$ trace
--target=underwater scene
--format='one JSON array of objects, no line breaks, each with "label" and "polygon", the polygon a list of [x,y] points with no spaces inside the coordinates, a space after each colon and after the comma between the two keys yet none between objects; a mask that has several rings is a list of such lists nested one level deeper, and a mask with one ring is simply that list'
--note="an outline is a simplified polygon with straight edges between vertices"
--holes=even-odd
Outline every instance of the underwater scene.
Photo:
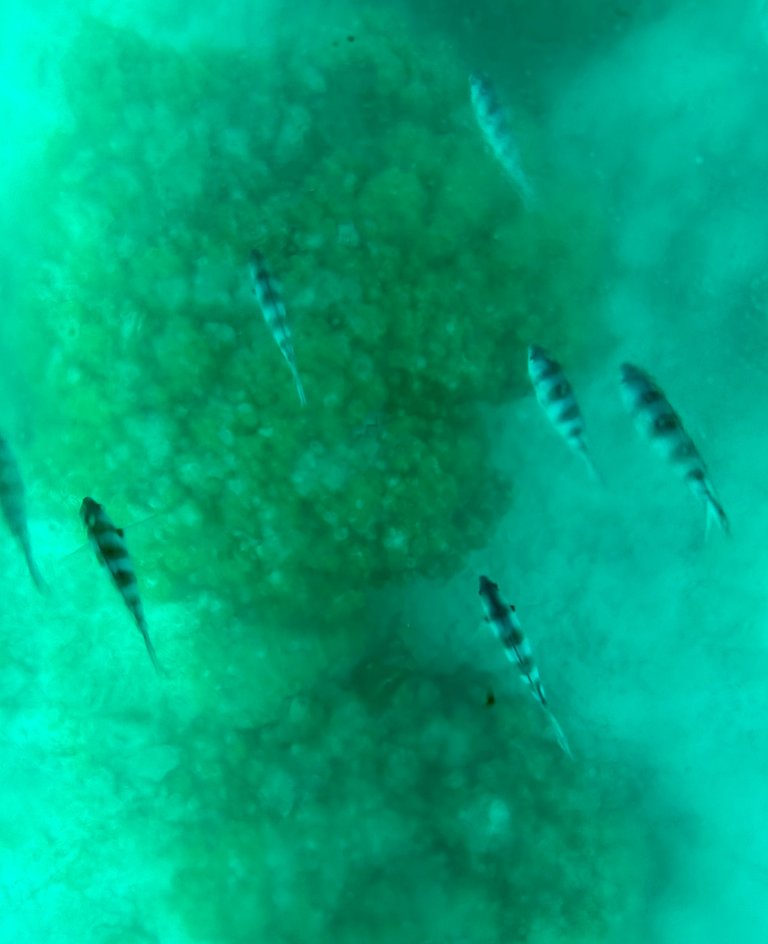
[{"label": "underwater scene", "polygon": [[4,598],[0,668],[0,943],[33,944],[664,944],[768,941],[768,223],[768,4],[760,0],[302,0],[189,0],[9,0],[0,10],[0,550]]}]

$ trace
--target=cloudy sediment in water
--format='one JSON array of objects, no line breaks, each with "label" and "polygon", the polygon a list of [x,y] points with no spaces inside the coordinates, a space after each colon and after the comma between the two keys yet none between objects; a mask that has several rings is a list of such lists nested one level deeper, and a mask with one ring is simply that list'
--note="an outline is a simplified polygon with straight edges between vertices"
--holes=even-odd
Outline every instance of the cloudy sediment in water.
[{"label": "cloudy sediment in water", "polygon": [[[0,836],[0,937],[33,944],[251,944],[254,940],[568,944],[765,938],[768,926],[762,902],[768,859],[763,800],[768,773],[764,521],[768,237],[764,223],[768,65],[765,4],[565,3],[292,4],[198,4],[38,4],[1,13],[0,276],[0,435],[7,441],[44,595],[38,592],[12,528],[0,542],[4,579]],[[675,406],[728,515],[732,534],[706,529],[703,504],[637,434],[620,398],[620,364],[641,364]],[[590,478],[537,403],[526,372],[531,344],[568,367],[601,481]],[[515,608],[546,686],[546,711],[519,680],[527,659],[483,621],[480,574]],[[85,495],[106,506],[115,524],[109,571],[77,514]],[[295,375],[263,306],[286,313],[305,405]],[[162,674],[155,672],[122,591],[139,596]],[[275,299],[254,296],[248,264],[254,253],[267,261]],[[499,156],[513,154],[537,198],[526,206]],[[469,76],[489,82],[479,128]],[[560,748],[548,712],[566,730],[570,755]],[[129,548],[130,588],[120,567]]]}]

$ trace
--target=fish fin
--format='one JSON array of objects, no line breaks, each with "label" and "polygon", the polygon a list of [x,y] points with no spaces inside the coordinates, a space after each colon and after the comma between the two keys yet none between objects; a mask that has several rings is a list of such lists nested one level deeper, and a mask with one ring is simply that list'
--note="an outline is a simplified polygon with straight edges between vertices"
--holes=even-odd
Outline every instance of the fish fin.
[{"label": "fish fin", "polygon": [[73,559],[84,554],[86,550],[90,549],[94,552],[99,563],[103,565],[103,561],[99,556],[99,552],[94,540],[89,538],[81,543],[72,550],[67,552],[57,559],[55,566],[57,567],[61,565],[68,566]]},{"label": "fish fin", "polygon": [[573,755],[570,748],[569,743],[561,727],[555,717],[549,709],[545,709],[556,740],[558,745],[569,758],[573,760]]},{"label": "fish fin", "polygon": [[702,468],[695,470],[688,475],[687,480],[693,494],[704,501],[706,509],[705,541],[708,536],[712,522],[716,523],[725,534],[730,534],[730,524],[724,509],[716,496],[712,485]]},{"label": "fish fin", "polygon": [[536,193],[530,182],[522,173],[515,181],[522,206],[525,210],[529,212],[536,208],[537,201]]},{"label": "fish fin", "polygon": [[[82,553],[86,547],[91,546],[102,567],[105,563],[98,546],[94,535],[89,535],[88,539],[64,555],[59,559],[59,563],[64,562]],[[181,506],[173,506],[150,514],[138,519],[127,526],[127,530],[134,534],[136,533],[134,529],[139,529],[146,523],[156,518],[161,517],[178,510]],[[120,538],[125,539],[126,528],[116,528],[115,530]]]},{"label": "fish fin", "polygon": [[84,542],[79,545],[73,550],[65,554],[60,558],[58,562],[61,563],[69,560],[75,556],[82,554],[84,550],[88,547],[89,542]]},{"label": "fish fin", "polygon": [[709,491],[707,497],[707,523],[706,528],[708,534],[713,522],[717,523],[721,531],[728,535],[731,533],[729,520],[721,504],[715,498],[713,494]]},{"label": "fish fin", "polygon": [[37,590],[42,594],[48,596],[51,591],[50,587],[43,577],[32,555],[31,548],[27,542],[23,548],[24,554],[29,572],[32,580]]},{"label": "fish fin", "polygon": [[36,565],[34,568],[30,568],[30,574],[33,581],[38,592],[45,596],[51,596],[51,587],[43,577]]},{"label": "fish fin", "polygon": [[142,620],[137,622],[138,627],[143,637],[147,652],[158,675],[168,678],[169,674],[159,661],[155,650],[147,629],[146,623]]},{"label": "fish fin", "polygon": [[706,479],[697,484],[697,490],[705,500],[706,513],[705,536],[705,541],[708,539],[712,524],[715,522],[723,533],[730,535],[730,522],[722,506],[716,497],[711,485]]},{"label": "fish fin", "polygon": [[[68,552],[58,559],[58,563],[63,563],[78,555],[81,555],[88,546],[92,548],[100,564],[104,565],[104,561],[98,548],[97,542],[93,536],[89,536],[87,540]],[[128,526],[132,533],[134,528],[139,528],[147,522],[167,513],[167,509],[162,511],[152,513],[143,518],[139,519]],[[115,528],[118,537],[125,538],[125,528]]]},{"label": "fish fin", "polygon": [[293,374],[297,392],[299,397],[300,403],[302,407],[306,406],[306,397],[302,381],[297,369],[292,366],[292,372]]},{"label": "fish fin", "polygon": [[605,483],[603,477],[595,465],[589,452],[584,443],[580,441],[577,449],[578,453],[584,462],[591,477],[598,485],[604,487]]}]

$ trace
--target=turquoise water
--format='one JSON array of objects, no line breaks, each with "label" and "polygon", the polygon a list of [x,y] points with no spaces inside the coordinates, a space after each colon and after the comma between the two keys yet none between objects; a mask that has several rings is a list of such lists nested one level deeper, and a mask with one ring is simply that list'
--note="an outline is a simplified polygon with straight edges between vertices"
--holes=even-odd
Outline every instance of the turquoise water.
[{"label": "turquoise water", "polygon": [[[550,3],[286,4],[275,1],[210,11],[201,3],[8,5],[0,29],[1,207],[0,427],[22,470],[33,553],[52,591],[39,595],[10,533],[0,543],[6,586],[0,691],[2,780],[0,812],[0,940],[34,944],[250,944],[255,941],[584,944],[765,939],[765,643],[763,412],[768,303],[764,217],[768,43],[763,3]],[[619,396],[619,364],[629,361],[651,372],[699,449],[733,534],[705,528],[705,506],[635,428]],[[168,678],[156,674],[128,610],[89,546],[77,510],[91,494],[125,533],[152,639]],[[580,404],[599,483],[549,422],[529,387],[525,350],[541,343],[562,363]],[[482,617],[478,575],[487,574],[516,609],[550,701],[543,711]],[[249,285],[248,258],[256,247],[279,285],[307,405]],[[485,139],[471,108],[469,75],[487,73],[512,138],[512,152]],[[560,749],[546,710],[558,718],[573,756]]]}]

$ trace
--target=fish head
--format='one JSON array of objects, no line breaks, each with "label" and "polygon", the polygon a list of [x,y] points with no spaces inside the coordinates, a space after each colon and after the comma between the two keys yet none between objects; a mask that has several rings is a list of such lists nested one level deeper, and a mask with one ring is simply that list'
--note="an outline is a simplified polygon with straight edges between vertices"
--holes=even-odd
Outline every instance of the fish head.
[{"label": "fish head", "polygon": [[487,597],[491,595],[494,591],[498,590],[498,585],[482,574],[479,578],[479,595]]},{"label": "fish head", "polygon": [[255,285],[264,269],[264,258],[261,252],[254,248],[249,255],[248,268],[252,282]]},{"label": "fish head", "polygon": [[625,362],[620,365],[619,371],[620,373],[620,381],[625,384],[632,383],[644,377],[644,373],[634,365]]},{"label": "fish head", "polygon": [[545,361],[549,358],[544,348],[538,345],[532,344],[528,346],[528,361],[530,365]]},{"label": "fish head", "polygon": [[485,73],[478,71],[474,71],[470,73],[469,80],[470,89],[473,95],[478,95],[483,96],[487,94],[489,87],[489,79]]},{"label": "fish head", "polygon": [[650,375],[637,366],[623,362],[620,366],[620,393],[625,406],[629,411],[637,416],[646,412],[651,403],[663,399],[663,395]]},{"label": "fish head", "polygon": [[81,504],[80,511],[80,516],[86,526],[91,528],[102,506],[86,495]]},{"label": "fish head", "polygon": [[532,344],[528,346],[527,359],[527,363],[529,376],[532,382],[536,384],[542,375],[551,371],[559,366],[544,348],[536,344]]}]

